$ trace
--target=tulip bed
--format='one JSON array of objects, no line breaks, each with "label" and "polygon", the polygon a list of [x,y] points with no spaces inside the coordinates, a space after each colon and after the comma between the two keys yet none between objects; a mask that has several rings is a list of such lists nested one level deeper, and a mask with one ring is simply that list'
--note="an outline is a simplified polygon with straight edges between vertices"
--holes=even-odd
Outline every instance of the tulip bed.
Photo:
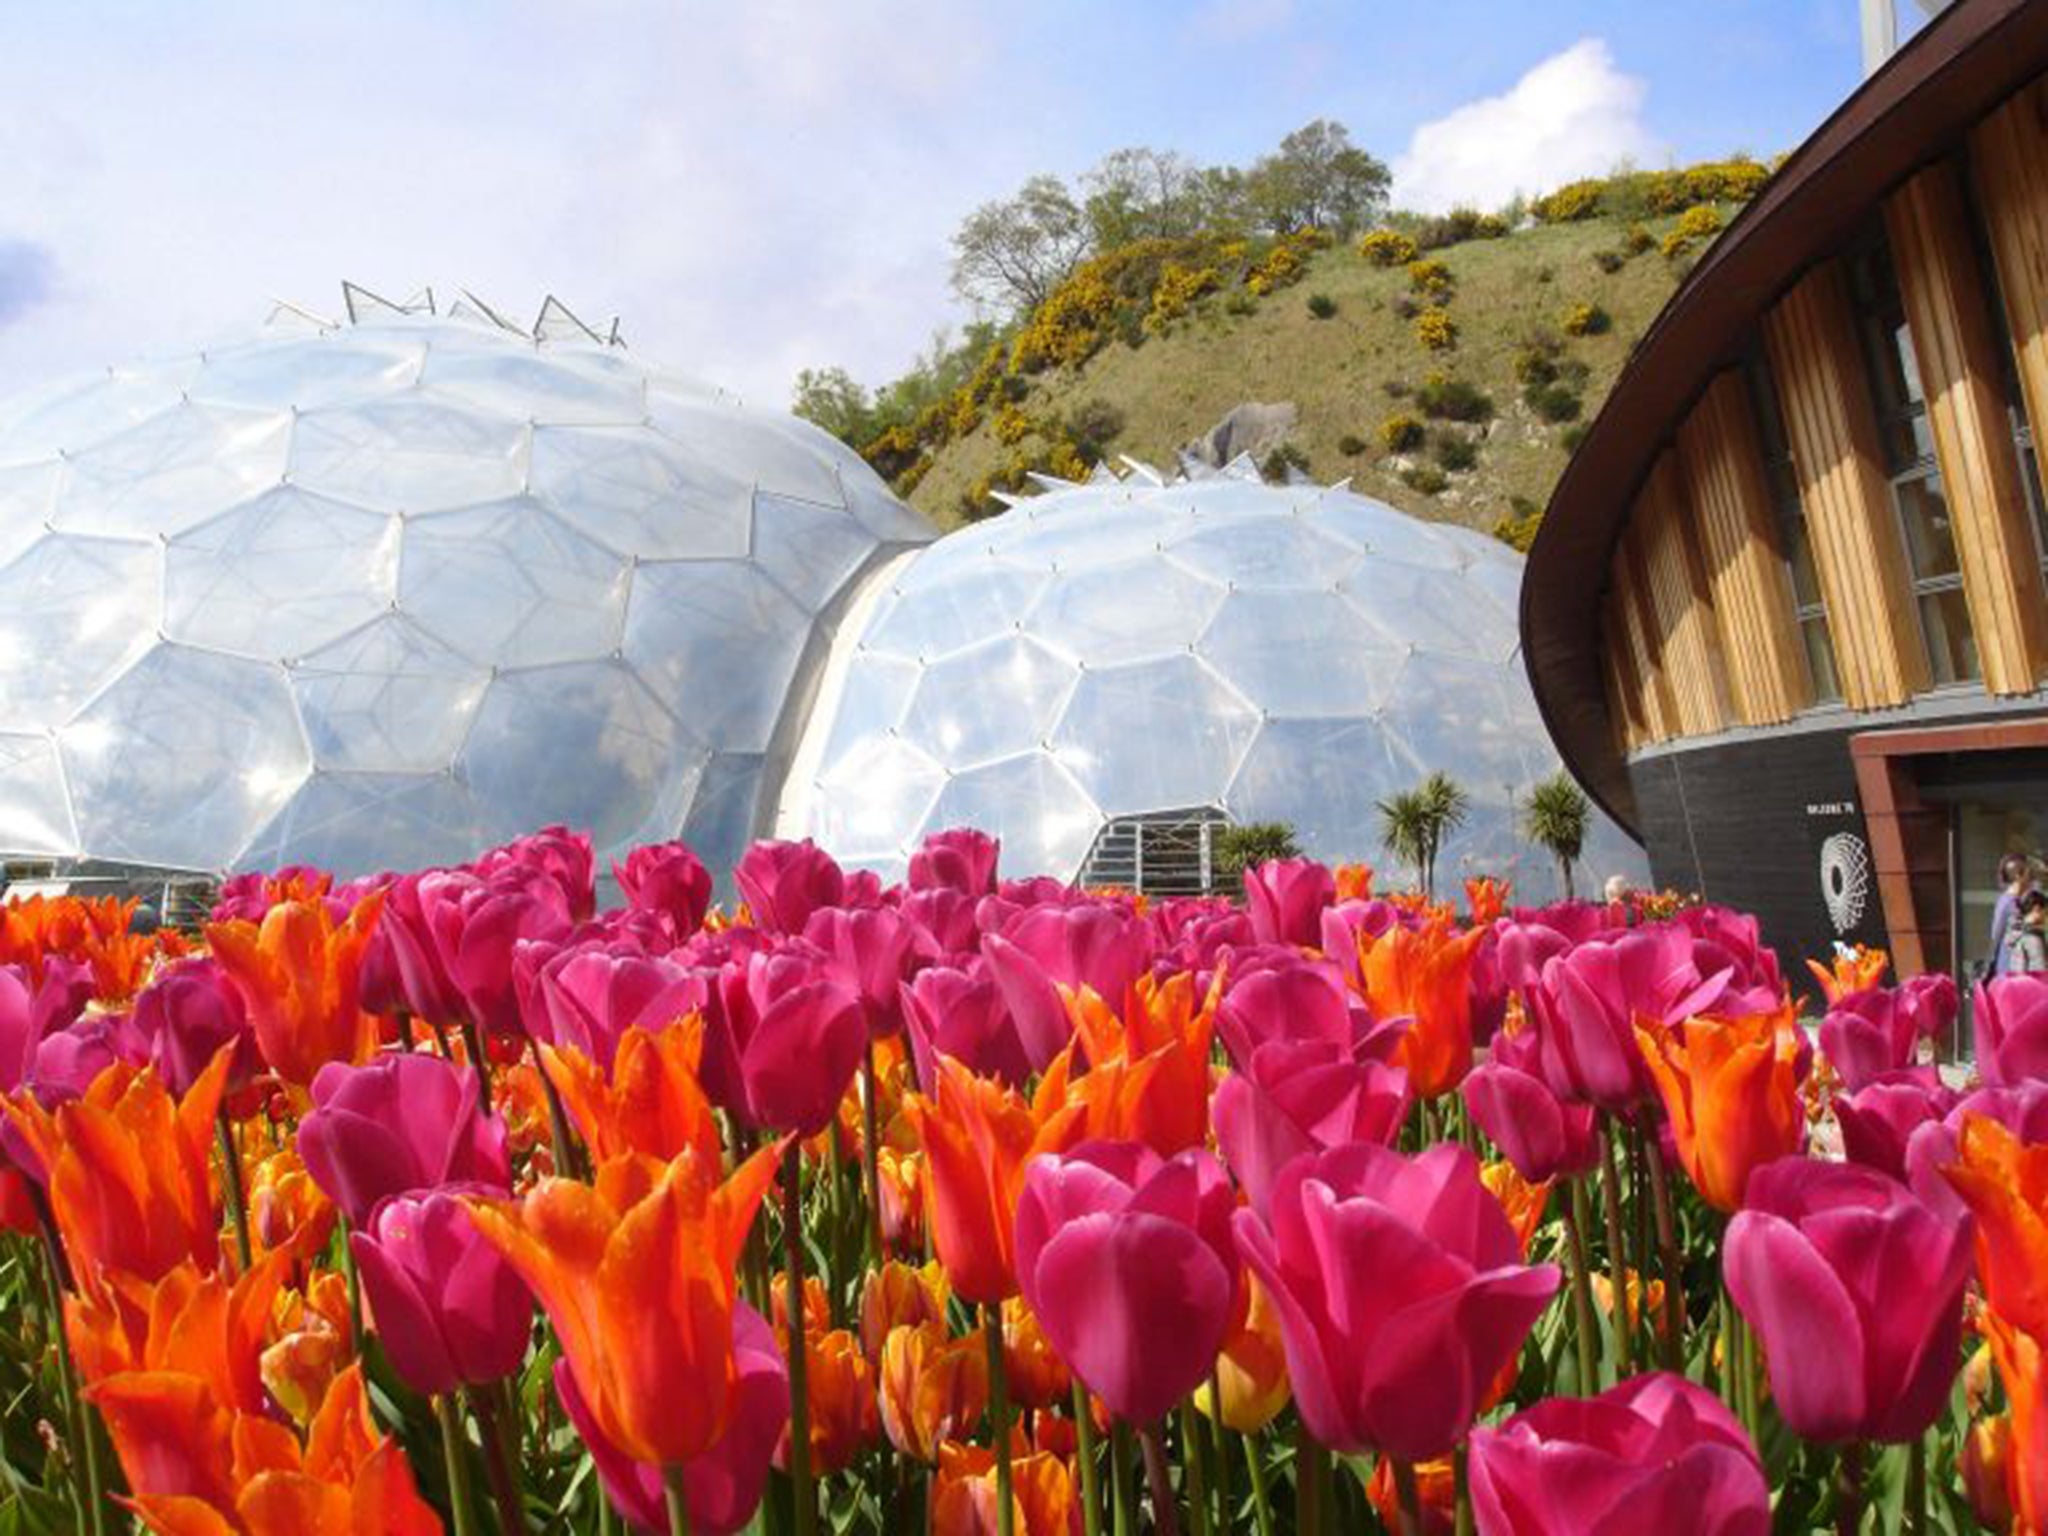
[{"label": "tulip bed", "polygon": [[2043,1530],[2048,1506],[2048,981],[2010,977],[1975,997],[1976,1079],[1930,1061],[1960,1002],[1944,978],[1884,985],[1885,957],[1857,950],[1814,972],[1826,1001],[1811,1032],[1753,919],[1672,898],[1514,910],[1498,883],[1471,882],[1462,911],[1412,893],[1374,896],[1370,871],[1286,859],[1248,872],[1242,899],[1145,900],[998,876],[996,843],[964,829],[930,839],[898,888],[841,869],[811,844],[757,844],[734,873],[740,904],[714,909],[710,874],[682,844],[640,848],[614,870],[623,905],[599,911],[588,841],[552,828],[462,866],[344,884],[307,868],[232,880],[203,935],[131,934],[125,905],[39,898],[0,909],[0,1473],[0,1531],[325,1532],[1061,1533],[1554,1533]]}]

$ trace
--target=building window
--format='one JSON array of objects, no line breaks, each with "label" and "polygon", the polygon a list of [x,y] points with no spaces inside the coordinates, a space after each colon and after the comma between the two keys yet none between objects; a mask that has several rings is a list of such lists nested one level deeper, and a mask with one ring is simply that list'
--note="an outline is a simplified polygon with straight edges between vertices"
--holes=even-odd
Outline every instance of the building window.
[{"label": "building window", "polygon": [[1745,370],[1769,486],[1781,557],[1785,565],[1816,703],[1838,703],[1841,696],[1826,609],[1813,558],[1810,537],[1781,408],[1769,370],[1761,352],[1752,355]]},{"label": "building window", "polygon": [[1872,238],[1853,253],[1850,263],[1851,286],[1891,477],[1892,498],[1901,524],[1923,637],[1935,687],[1978,680],[1981,668],[1962,583],[1949,509],[1945,498],[1912,341],[1887,243]]}]

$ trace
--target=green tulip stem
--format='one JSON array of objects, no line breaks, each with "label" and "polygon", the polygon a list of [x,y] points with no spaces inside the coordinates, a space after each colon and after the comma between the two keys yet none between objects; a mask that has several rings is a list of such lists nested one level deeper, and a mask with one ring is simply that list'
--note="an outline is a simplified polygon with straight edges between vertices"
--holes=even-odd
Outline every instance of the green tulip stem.
[{"label": "green tulip stem", "polygon": [[784,1151],[782,1179],[783,1231],[787,1286],[786,1305],[791,1413],[789,1433],[788,1473],[792,1487],[795,1536],[814,1536],[816,1525],[816,1502],[810,1466],[807,1343],[805,1322],[800,1141],[792,1138]]},{"label": "green tulip stem", "polygon": [[1633,1308],[1628,1290],[1621,1201],[1621,1179],[1614,1122],[1610,1119],[1602,1134],[1604,1163],[1603,1192],[1608,1253],[1607,1257],[1612,1293],[1611,1309],[1617,1348],[1617,1380],[1633,1375]]},{"label": "green tulip stem", "polygon": [[1324,1513],[1328,1499],[1328,1453],[1314,1438],[1303,1423],[1298,1423],[1295,1464],[1297,1511],[1296,1525],[1299,1536],[1323,1536]]},{"label": "green tulip stem", "polygon": [[1579,1377],[1578,1390],[1581,1395],[1593,1395],[1599,1390],[1598,1369],[1598,1328],[1594,1313],[1585,1229],[1589,1212],[1589,1203],[1584,1176],[1569,1179],[1568,1197],[1562,1211],[1569,1258],[1575,1341]]},{"label": "green tulip stem", "polygon": [[1077,1454],[1083,1515],[1084,1536],[1101,1536],[1100,1489],[1096,1461],[1097,1452],[1095,1428],[1087,1388],[1076,1376],[1072,1383],[1072,1399],[1078,1442]]},{"label": "green tulip stem", "polygon": [[459,1405],[454,1393],[435,1396],[434,1405],[442,1436],[453,1536],[475,1536],[477,1525],[472,1507],[467,1465],[463,1444],[464,1436]]},{"label": "green tulip stem", "polygon": [[401,1050],[406,1053],[411,1053],[415,1047],[414,1024],[412,1013],[408,1009],[399,1008],[394,1015]]},{"label": "green tulip stem", "polygon": [[1111,1434],[1111,1476],[1113,1499],[1113,1536],[1137,1536],[1134,1493],[1131,1481],[1131,1452],[1128,1427],[1122,1419],[1113,1419]]},{"label": "green tulip stem", "polygon": [[684,1467],[679,1464],[668,1464],[663,1467],[664,1494],[670,1536],[691,1536],[691,1523],[688,1511],[685,1486]]},{"label": "green tulip stem", "polygon": [[1153,1424],[1139,1428],[1137,1432],[1150,1492],[1155,1536],[1179,1536],[1178,1510],[1169,1467],[1164,1449],[1161,1424]]},{"label": "green tulip stem", "polygon": [[485,1466],[498,1516],[501,1536],[524,1536],[526,1529],[515,1468],[518,1454],[508,1444],[507,1414],[501,1412],[502,1393],[499,1384],[488,1388],[465,1387],[464,1394],[476,1418],[485,1455]]},{"label": "green tulip stem", "polygon": [[1424,1536],[1423,1515],[1418,1480],[1412,1463],[1389,1457],[1399,1510],[1398,1536]]},{"label": "green tulip stem", "polygon": [[1838,1459],[1837,1474],[1836,1536],[1856,1536],[1860,1525],[1864,1493],[1864,1444],[1860,1441],[1851,1440],[1841,1446]]},{"label": "green tulip stem", "polygon": [[252,1252],[240,1157],[226,1108],[217,1109],[216,1120],[217,1139],[223,1166],[223,1196],[233,1223],[237,1244],[237,1252],[241,1271],[246,1274],[252,1263]]},{"label": "green tulip stem", "polygon": [[561,1177],[583,1179],[587,1173],[581,1150],[575,1139],[566,1110],[536,1042],[533,1048],[534,1066],[541,1083],[548,1112],[554,1174]]},{"label": "green tulip stem", "polygon": [[1905,1529],[1909,1536],[1925,1536],[1928,1526],[1926,1437],[1925,1432],[1910,1443],[1909,1452],[1905,1514]]},{"label": "green tulip stem", "polygon": [[867,1211],[866,1238],[871,1266],[879,1266],[887,1255],[883,1233],[879,1169],[878,1086],[872,1037],[865,1043],[862,1070],[862,1097],[863,1131],[862,1157]]},{"label": "green tulip stem", "polygon": [[1660,1268],[1664,1284],[1662,1331],[1664,1368],[1674,1372],[1683,1370],[1685,1321],[1683,1275],[1677,1239],[1674,1202],[1658,1136],[1651,1132],[1644,1133],[1644,1152],[1655,1215]]},{"label": "green tulip stem", "polygon": [[1469,1481],[1469,1453],[1467,1445],[1461,1444],[1455,1449],[1453,1462],[1455,1497],[1455,1536],[1475,1536],[1475,1520]]},{"label": "green tulip stem", "polygon": [[1180,1405],[1179,1422],[1184,1469],[1184,1483],[1189,1509],[1189,1522],[1193,1536],[1210,1536],[1210,1518],[1207,1470],[1207,1437],[1201,1426],[1201,1418],[1190,1400]]},{"label": "green tulip stem", "polygon": [[84,1482],[82,1500],[88,1520],[79,1529],[100,1536],[105,1534],[105,1505],[93,1408],[82,1396],[68,1338],[63,1303],[63,1292],[70,1287],[72,1278],[43,1185],[27,1181],[41,1232],[47,1303],[59,1377],[60,1395],[69,1421],[67,1426]]},{"label": "green tulip stem", "polygon": [[1255,1433],[1242,1436],[1251,1486],[1255,1519],[1258,1536],[1274,1536],[1274,1524],[1265,1466],[1259,1439]]},{"label": "green tulip stem", "polygon": [[997,1476],[998,1536],[1014,1536],[1015,1517],[1012,1496],[1011,1448],[1009,1441],[1010,1409],[1000,1304],[984,1303],[982,1307],[988,1359],[991,1426]]},{"label": "green tulip stem", "polygon": [[461,1025],[470,1065],[476,1076],[480,1114],[489,1116],[492,1108],[490,1067],[484,1034],[473,1018],[465,1016]]},{"label": "green tulip stem", "polygon": [[1218,1365],[1212,1364],[1209,1380],[1212,1413],[1209,1422],[1213,1438],[1213,1467],[1216,1485],[1215,1492],[1219,1532],[1228,1533],[1232,1524],[1231,1476],[1228,1431],[1223,1415],[1224,1402]]}]

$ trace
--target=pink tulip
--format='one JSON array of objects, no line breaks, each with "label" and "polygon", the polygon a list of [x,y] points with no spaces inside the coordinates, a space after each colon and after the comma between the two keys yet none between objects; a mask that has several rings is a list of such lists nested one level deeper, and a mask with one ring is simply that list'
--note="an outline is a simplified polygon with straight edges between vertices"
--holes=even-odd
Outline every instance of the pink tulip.
[{"label": "pink tulip", "polygon": [[1188,1150],[1167,1161],[1136,1142],[1089,1142],[1064,1155],[1043,1154],[1028,1166],[1014,1221],[1019,1286],[1053,1348],[1116,1415],[1133,1424],[1152,1424],[1206,1379],[1224,1341],[1235,1293],[1236,1268],[1228,1224],[1235,1201],[1227,1175],[1205,1151]]},{"label": "pink tulip", "polygon": [[32,982],[26,968],[13,965],[0,966],[0,1092],[11,1092],[30,1076],[40,1047],[45,1038],[69,1029],[80,1017],[94,995],[94,984],[89,966],[53,954],[45,958],[40,983]]},{"label": "pink tulip", "polygon": [[1917,1014],[1900,1005],[1900,996],[1890,989],[1872,988],[1849,994],[1831,1005],[1819,1026],[1819,1045],[1848,1091],[1853,1092],[1879,1077],[1912,1065],[1918,1038]]},{"label": "pink tulip", "polygon": [[2025,1144],[2048,1142],[2048,1081],[2029,1081],[2018,1085],[1980,1089],[1959,1099],[1942,1119],[1913,1128],[1907,1142],[1905,1180],[1922,1202],[1949,1219],[1966,1223],[1971,1220],[1969,1210],[1941,1170],[1960,1161],[1960,1133],[1964,1119],[1974,1115],[1996,1120]]},{"label": "pink tulip", "polygon": [[1765,1012],[1776,1006],[1784,991],[1777,955],[1762,942],[1761,922],[1753,915],[1710,903],[1681,908],[1671,921],[1694,935],[1694,967],[1703,978],[1725,973],[1729,992],[1744,994],[1742,1002],[1728,1004],[1730,1012]]},{"label": "pink tulip", "polygon": [[1919,1036],[1931,1040],[1945,1036],[1954,1024],[1960,1009],[1959,992],[1954,978],[1944,972],[1929,972],[1903,980],[1897,989],[1900,1005],[1913,1019]]},{"label": "pink tulip", "polygon": [[1722,1266],[1731,1296],[1764,1345],[1773,1398],[1788,1426],[1807,1440],[1908,1442],[1922,1434],[1944,1407],[1960,1358],[1963,1289],[1972,1268],[1968,1225],[1940,1215],[1897,1181],[1873,1169],[1788,1157],[1757,1169],[1749,1180],[1744,1207],[1727,1227]]},{"label": "pink tulip", "polygon": [[1708,1010],[1726,991],[1727,975],[1702,978],[1695,966],[1692,936],[1681,927],[1664,926],[1624,931],[1598,942],[1585,942],[1546,961],[1539,981],[1528,997],[1543,1047],[1544,1074],[1560,1096],[1591,1102],[1611,1112],[1623,1112],[1653,1091],[1633,1029],[1638,1014],[1669,1023]]},{"label": "pink tulip", "polygon": [[320,1070],[312,1084],[313,1109],[299,1123],[296,1144],[309,1174],[354,1226],[364,1226],[377,1204],[388,1197],[433,1190],[453,1184],[474,1184],[509,1193],[510,1170],[504,1121],[480,1112],[473,1072],[426,1053],[384,1055],[359,1068],[332,1062]]},{"label": "pink tulip", "polygon": [[555,824],[479,856],[469,868],[486,881],[505,869],[544,878],[555,886],[572,922],[587,921],[595,911],[595,861],[590,837]]},{"label": "pink tulip", "polygon": [[1216,1087],[1211,1112],[1219,1150],[1254,1208],[1263,1211],[1281,1171],[1296,1158],[1362,1140],[1390,1146],[1400,1133],[1410,1103],[1407,1074],[1403,1069],[1376,1061],[1356,1062],[1332,1040],[1270,1040],[1257,1047],[1246,1070],[1227,1074]]},{"label": "pink tulip", "polygon": [[1255,936],[1261,942],[1313,947],[1322,942],[1322,915],[1335,899],[1335,879],[1329,867],[1307,857],[1270,860],[1242,872],[1245,904]]},{"label": "pink tulip", "polygon": [[1939,1124],[1955,1105],[1956,1096],[1932,1069],[1908,1069],[1876,1077],[1851,1094],[1837,1095],[1833,1102],[1847,1161],[1880,1170],[1895,1179],[1907,1181],[1907,1152],[1912,1138],[1922,1125]]},{"label": "pink tulip", "polygon": [[984,962],[977,957],[964,968],[932,967],[901,987],[901,1004],[919,1080],[928,1092],[936,1090],[937,1055],[954,1057],[978,1076],[995,1076],[1021,1090],[1031,1077],[1031,1069],[999,991]]},{"label": "pink tulip", "polygon": [[1499,926],[1499,949],[1498,962],[1503,982],[1507,987],[1526,996],[1540,981],[1544,965],[1552,958],[1572,948],[1575,941],[1564,933],[1543,923],[1503,920]]},{"label": "pink tulip", "polygon": [[656,1032],[704,1008],[712,986],[706,976],[668,960],[592,947],[559,950],[547,958],[536,973],[524,1017],[528,1033],[559,1048],[573,1049],[609,1070],[621,1038],[629,1028],[640,1027]]},{"label": "pink tulip", "polygon": [[2029,1081],[2048,1081],[2048,976],[2016,972],[1976,985],[1973,994],[1973,1016],[1977,1065],[1985,1085],[2002,1086]]},{"label": "pink tulip", "polygon": [[870,1035],[876,1039],[894,1035],[903,1026],[899,988],[918,969],[920,931],[899,912],[884,906],[858,909],[824,908],[813,913],[803,929],[805,939],[824,954],[830,974],[858,997]]},{"label": "pink tulip", "polygon": [[982,948],[1034,1070],[1042,1070],[1067,1044],[1073,1031],[1059,989],[1090,988],[1120,1012],[1127,991],[1149,964],[1153,941],[1148,923],[1125,906],[1107,901],[1067,906],[1037,905],[1010,919],[1000,934],[986,932]]},{"label": "pink tulip", "polygon": [[384,1200],[364,1228],[349,1234],[350,1247],[372,1322],[395,1371],[412,1389],[426,1395],[445,1395],[460,1386],[490,1384],[516,1371],[524,1359],[531,1332],[534,1304],[530,1291],[498,1249],[478,1236],[460,1194],[501,1192],[480,1186],[465,1192],[458,1186]]},{"label": "pink tulip", "polygon": [[385,887],[385,901],[370,943],[364,951],[359,985],[363,1009],[380,1014],[408,1013],[444,1027],[461,1021],[464,1010],[462,995],[441,960],[428,915],[428,899],[436,896],[446,872],[429,870],[398,877]]},{"label": "pink tulip", "polygon": [[224,1045],[236,1045],[235,1065],[230,1069],[230,1084],[244,1083],[259,1063],[240,995],[213,960],[203,957],[181,960],[163,970],[136,998],[133,1014],[136,1030],[148,1041],[153,1065],[172,1093],[183,1096]]},{"label": "pink tulip", "polygon": [[820,907],[841,905],[847,880],[839,865],[808,839],[798,842],[759,841],[751,846],[734,870],[734,879],[755,925],[770,932],[793,936],[800,934],[812,913]]},{"label": "pink tulip", "polygon": [[613,873],[630,907],[659,915],[664,921],[673,942],[681,942],[699,929],[712,902],[713,876],[687,844],[677,841],[633,848],[623,863],[613,863]]},{"label": "pink tulip", "polygon": [[[1160,946],[1154,962],[1154,971],[1212,973],[1225,949],[1252,945],[1254,938],[1249,918],[1224,898],[1173,898],[1153,904],[1148,913]],[[1198,978],[1197,990],[1206,992],[1207,975]]]},{"label": "pink tulip", "polygon": [[1377,938],[1402,922],[1403,915],[1400,909],[1384,899],[1374,898],[1367,900],[1347,900],[1326,908],[1321,913],[1319,935],[1320,946],[1326,957],[1338,966],[1346,982],[1355,988],[1363,985],[1359,949],[1361,938],[1368,935]]},{"label": "pink tulip", "polygon": [[1471,1491],[1479,1536],[1629,1536],[1638,1532],[1683,1532],[1690,1536],[1767,1536],[1771,1529],[1771,1496],[1757,1453],[1732,1414],[1714,1393],[1673,1374],[1659,1373],[1631,1378],[1594,1399],[1546,1399],[1495,1428],[1474,1430],[1470,1450]]},{"label": "pink tulip", "polygon": [[[762,1500],[772,1455],[787,1423],[790,1403],[787,1369],[768,1323],[742,1300],[734,1305],[734,1353],[736,1374],[725,1432],[708,1450],[684,1464],[685,1499],[691,1531],[699,1536],[728,1536],[746,1525]],[[636,1461],[607,1441],[577,1387],[567,1361],[558,1359],[553,1370],[557,1395],[595,1465],[607,1496],[640,1532],[663,1536],[669,1530],[662,1467]]]},{"label": "pink tulip", "polygon": [[1360,999],[1346,987],[1337,966],[1296,954],[1287,954],[1278,963],[1247,967],[1244,956],[1233,955],[1216,1025],[1233,1063],[1242,1068],[1262,1044],[1274,1040],[1324,1040],[1357,1060],[1391,1061],[1410,1022],[1406,1019],[1376,1021]]},{"label": "pink tulip", "polygon": [[925,959],[942,964],[954,964],[978,947],[980,933],[976,925],[976,898],[944,885],[905,893],[897,909],[915,931],[918,951]]},{"label": "pink tulip", "polygon": [[1349,1455],[1372,1449],[1415,1463],[1448,1454],[1469,1428],[1494,1378],[1511,1362],[1560,1282],[1555,1265],[1524,1266],[1519,1241],[1500,1204],[1481,1181],[1477,1159],[1463,1146],[1442,1143],[1412,1159],[1368,1142],[1297,1160],[1280,1174],[1265,1214],[1242,1208],[1234,1217],[1236,1245],[1279,1311],[1289,1375],[1303,1419],[1321,1444]]},{"label": "pink tulip", "polygon": [[1595,1107],[1561,1100],[1541,1075],[1518,1060],[1506,1037],[1496,1037],[1494,1055],[1467,1075],[1460,1091],[1474,1121],[1523,1177],[1533,1183],[1590,1172],[1599,1158]]},{"label": "pink tulip", "polygon": [[516,945],[530,941],[557,942],[567,937],[573,924],[568,900],[555,878],[518,862],[506,862],[488,877],[453,871],[423,877],[418,890],[439,963],[461,999],[465,1016],[488,1034],[510,1035],[519,1029],[519,1007],[511,962]]},{"label": "pink tulip", "polygon": [[836,979],[823,955],[799,939],[724,966],[719,976],[719,1007],[707,1010],[702,1076],[706,1090],[716,1102],[752,1127],[793,1130],[808,1138],[829,1125],[864,1053],[867,1034],[858,996]]},{"label": "pink tulip", "polygon": [[22,1084],[46,1109],[81,1098],[99,1074],[118,1060],[139,1066],[147,1062],[147,1044],[125,1015],[92,1014],[41,1038]]},{"label": "pink tulip", "polygon": [[909,861],[906,883],[912,892],[945,887],[976,898],[996,890],[1001,841],[975,829],[962,827],[930,834]]}]

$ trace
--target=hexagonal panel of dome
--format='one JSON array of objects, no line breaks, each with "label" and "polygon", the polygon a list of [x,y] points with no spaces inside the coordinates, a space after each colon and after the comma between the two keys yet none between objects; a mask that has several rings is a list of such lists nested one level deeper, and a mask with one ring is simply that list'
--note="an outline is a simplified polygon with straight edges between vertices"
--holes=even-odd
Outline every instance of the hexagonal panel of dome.
[{"label": "hexagonal panel of dome", "polygon": [[349,875],[461,859],[533,827],[558,821],[591,831],[601,851],[683,835],[719,868],[773,817],[773,764],[788,753],[829,628],[866,571],[935,536],[852,452],[819,430],[649,365],[551,299],[532,329],[510,326],[485,304],[390,304],[350,287],[345,320],[283,308],[262,331],[220,347],[109,369],[0,406],[0,858],[38,860],[65,874],[225,871],[306,861]]}]

